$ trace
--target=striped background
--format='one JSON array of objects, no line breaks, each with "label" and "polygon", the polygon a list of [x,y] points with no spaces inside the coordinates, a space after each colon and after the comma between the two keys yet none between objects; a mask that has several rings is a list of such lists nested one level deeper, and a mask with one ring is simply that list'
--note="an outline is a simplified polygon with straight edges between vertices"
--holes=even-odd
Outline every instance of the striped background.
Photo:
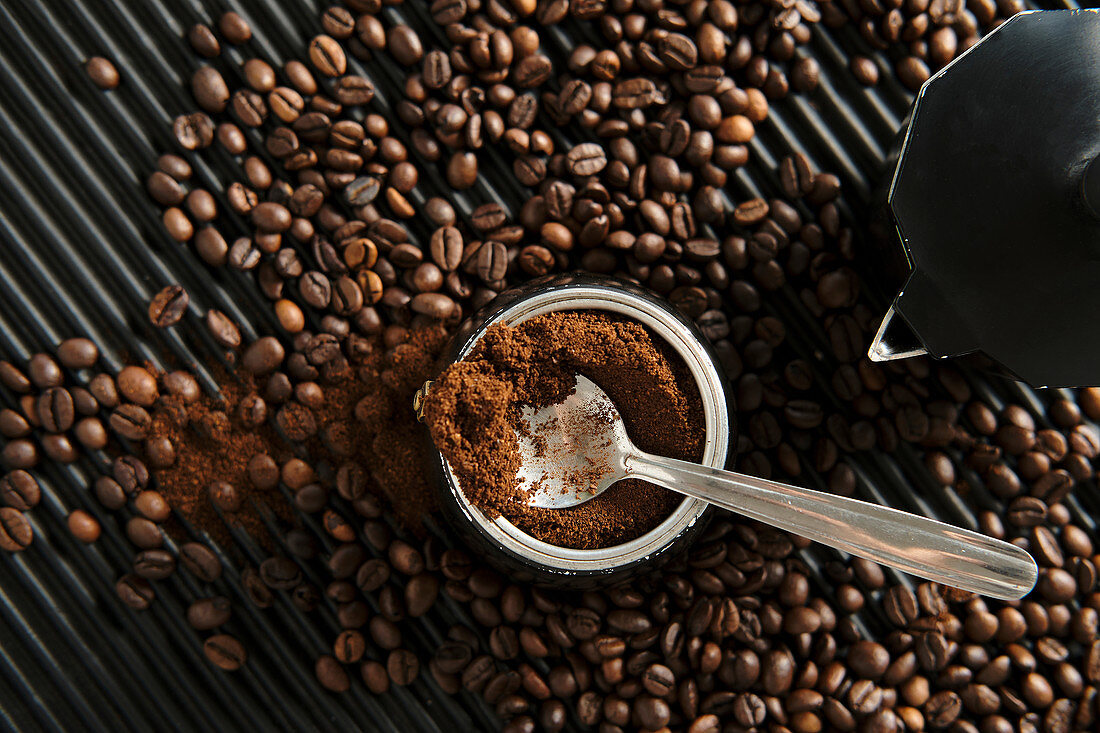
[{"label": "striped background", "polygon": [[[72,335],[89,335],[102,347],[104,364],[114,370],[131,360],[186,366],[200,374],[219,352],[198,321],[208,308],[219,308],[240,323],[247,339],[277,331],[270,307],[247,275],[224,269],[216,272],[166,235],[142,184],[160,152],[176,150],[169,121],[194,107],[186,83],[201,61],[182,39],[190,24],[215,20],[225,9],[237,10],[253,24],[251,44],[224,50],[218,67],[232,79],[246,50],[275,64],[304,56],[305,41],[319,31],[320,0],[106,0],[38,3],[32,0],[5,0],[0,6],[0,358],[21,360]],[[0,728],[89,730],[352,729],[419,731],[483,730],[497,726],[490,710],[474,695],[447,696],[424,673],[414,685],[374,699],[357,680],[342,697],[321,691],[312,674],[313,659],[328,648],[338,629],[332,607],[305,617],[284,599],[267,611],[257,611],[240,593],[232,570],[213,589],[233,599],[234,617],[227,630],[246,641],[251,662],[233,675],[217,671],[202,657],[201,636],[188,627],[181,611],[192,599],[209,593],[184,572],[156,585],[158,600],[148,612],[132,613],[118,602],[112,587],[134,554],[115,517],[101,508],[87,489],[106,464],[105,456],[86,454],[73,466],[45,465],[36,470],[44,489],[43,503],[30,514],[36,540],[26,553],[0,555]],[[774,164],[792,150],[803,150],[822,169],[840,173],[854,216],[862,217],[910,98],[888,71],[889,59],[878,55],[883,81],[873,91],[861,88],[847,71],[847,53],[871,53],[851,27],[835,35],[818,28],[806,49],[822,63],[819,90],[776,103],[752,144],[752,163],[730,181],[730,199],[777,192]],[[936,486],[909,445],[894,454],[860,457],[860,496],[972,527],[976,520],[955,496]],[[800,310],[796,292],[790,288],[769,295],[765,310],[782,315],[790,328],[788,342],[807,360],[828,345],[820,326]],[[401,625],[407,644],[426,661],[451,624],[471,620],[444,596],[427,618]],[[150,296],[170,282],[185,285],[192,299],[185,327],[156,332],[144,313]],[[480,186],[457,202],[464,213],[490,197],[516,212],[525,194],[483,161]],[[233,160],[216,145],[200,159],[190,156],[198,181],[216,194],[241,174]],[[387,56],[361,70],[379,86],[374,108],[383,114],[398,99],[401,70]],[[975,390],[996,406],[1008,399],[1032,405],[1041,420],[1041,397],[1013,383],[988,384],[970,374]],[[65,528],[66,514],[79,507],[91,512],[104,524],[104,537],[92,547],[79,546]],[[119,90],[101,93],[85,77],[81,64],[92,54],[112,58],[123,76]],[[442,38],[426,16],[426,2],[411,0],[404,7],[385,9],[389,21],[404,19],[429,37]],[[543,41],[552,54],[574,44],[566,34],[587,32],[576,26],[556,29]],[[227,558],[259,560],[264,555],[243,537]],[[872,608],[859,619],[870,634],[888,627]],[[806,557],[815,568],[832,554],[814,547]],[[441,171],[425,169],[421,179],[442,188]],[[0,387],[0,406],[13,406],[15,397]],[[325,576],[307,568],[307,577],[323,589]],[[1085,527],[1089,507],[1070,504]]]}]

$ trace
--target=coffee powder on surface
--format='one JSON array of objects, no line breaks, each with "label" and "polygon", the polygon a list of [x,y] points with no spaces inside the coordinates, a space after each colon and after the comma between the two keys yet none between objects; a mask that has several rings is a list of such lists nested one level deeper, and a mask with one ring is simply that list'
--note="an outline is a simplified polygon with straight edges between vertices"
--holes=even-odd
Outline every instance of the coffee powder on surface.
[{"label": "coffee powder on surface", "polygon": [[256,500],[263,502],[283,520],[294,522],[294,511],[274,486],[257,486],[248,469],[255,456],[268,455],[281,470],[297,453],[294,442],[304,445],[312,480],[328,491],[332,472],[351,463],[369,478],[364,489],[385,496],[402,525],[415,533],[421,532],[421,519],[435,508],[435,493],[425,477],[426,449],[411,406],[413,394],[431,374],[447,335],[440,325],[411,331],[407,341],[388,350],[377,340],[342,370],[331,370],[321,379],[320,404],[307,408],[294,401],[266,406],[264,412],[282,411],[282,429],[297,436],[309,434],[305,441],[288,441],[265,420],[257,426],[242,421],[242,403],[259,398],[255,378],[243,369],[232,375],[217,370],[220,398],[202,397],[189,402],[176,395],[164,395],[153,412],[150,435],[170,441],[177,459],[153,473],[159,491],[186,519],[224,544],[230,540],[225,524],[219,520],[210,496],[211,483],[230,484],[239,508],[223,513],[229,525],[242,527],[261,542],[267,535]]},{"label": "coffee powder on surface", "polygon": [[257,498],[286,520],[292,516],[291,510],[273,488],[257,489],[248,475],[249,463],[255,455],[268,455],[280,466],[293,455],[289,446],[278,438],[267,424],[254,428],[245,427],[236,416],[241,400],[255,393],[250,379],[240,380],[226,375],[220,381],[221,399],[204,397],[189,404],[177,395],[164,396],[152,416],[151,435],[171,441],[177,457],[173,465],[153,471],[158,490],[183,517],[224,545],[231,544],[226,525],[219,520],[209,490],[212,483],[221,482],[229,484],[236,498],[237,510],[223,513],[228,524],[246,529],[253,538],[263,541],[267,535],[256,502]]},{"label": "coffee powder on surface", "polygon": [[387,350],[378,344],[371,354],[355,367],[354,375],[325,388],[325,401],[317,416],[325,425],[337,425],[348,435],[349,443],[340,459],[353,460],[370,474],[370,488],[381,492],[387,499],[399,522],[407,529],[418,534],[422,532],[421,521],[436,508],[436,492],[428,480],[425,467],[429,462],[426,443],[412,407],[414,394],[434,372],[439,354],[449,336],[442,326],[435,324],[410,331],[407,341]]},{"label": "coffee powder on surface", "polygon": [[541,407],[558,403],[571,393],[577,372],[603,388],[621,412],[630,437],[641,450],[696,462],[701,459],[705,434],[701,399],[688,369],[672,348],[638,323],[600,312],[580,311],[540,315],[513,328],[501,325],[490,327],[466,359],[449,367],[431,387],[425,407],[425,417],[437,446],[448,459],[467,497],[490,516],[503,516],[538,539],[564,547],[591,549],[627,542],[656,527],[683,500],[679,495],[639,480],[625,479],[590,501],[568,509],[546,509],[527,506],[527,496],[517,487],[518,447],[515,435],[522,405]]}]

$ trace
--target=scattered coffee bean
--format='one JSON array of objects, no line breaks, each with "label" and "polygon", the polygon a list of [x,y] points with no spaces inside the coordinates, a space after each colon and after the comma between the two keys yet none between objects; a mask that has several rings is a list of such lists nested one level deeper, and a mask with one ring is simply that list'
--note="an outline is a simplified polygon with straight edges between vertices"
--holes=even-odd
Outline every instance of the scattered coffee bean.
[{"label": "scattered coffee bean", "polygon": [[203,644],[203,651],[207,658],[216,666],[227,671],[233,671],[242,667],[247,662],[247,656],[245,648],[235,637],[225,634],[217,634],[206,639]]},{"label": "scattered coffee bean", "polygon": [[109,60],[100,56],[93,56],[86,63],[86,71],[89,77],[95,85],[104,90],[109,90],[117,88],[120,82],[120,76],[118,71],[114,64]]},{"label": "scattered coffee bean", "polygon": [[98,521],[90,514],[83,510],[76,510],[69,514],[67,521],[68,527],[73,536],[83,543],[93,543],[99,538],[101,531],[101,527]]},{"label": "scattered coffee bean", "polygon": [[88,338],[70,338],[61,342],[57,349],[57,357],[63,366],[70,369],[80,369],[89,368],[95,365],[99,357],[98,347]]},{"label": "scattered coffee bean", "polygon": [[231,616],[231,606],[229,600],[223,597],[214,597],[201,599],[193,603],[187,610],[186,614],[188,623],[197,630],[209,630],[228,623]]},{"label": "scattered coffee bean", "polygon": [[33,508],[40,502],[41,492],[38,482],[31,474],[23,470],[14,470],[0,477],[0,504],[7,506],[22,512],[28,511]]},{"label": "scattered coffee bean", "polygon": [[187,309],[189,298],[188,292],[178,285],[172,285],[166,287],[157,293],[151,301],[148,311],[150,321],[159,328],[166,328],[177,324],[182,318]]},{"label": "scattered coffee bean", "polygon": [[193,96],[201,108],[210,113],[220,113],[226,109],[230,94],[224,79],[217,70],[209,66],[202,66],[194,73],[191,79],[191,88]]},{"label": "scattered coffee bean", "polygon": [[9,506],[0,507],[0,549],[10,552],[24,551],[31,543],[33,538],[33,531],[30,524],[22,512]]},{"label": "scattered coffee bean", "polygon": [[251,28],[247,21],[235,12],[230,11],[223,14],[218,21],[218,29],[228,42],[235,45],[247,42],[251,37]]},{"label": "scattered coffee bean", "polygon": [[141,610],[148,609],[155,597],[154,590],[147,580],[137,575],[128,574],[122,577],[116,584],[116,592],[123,603],[135,610]]}]

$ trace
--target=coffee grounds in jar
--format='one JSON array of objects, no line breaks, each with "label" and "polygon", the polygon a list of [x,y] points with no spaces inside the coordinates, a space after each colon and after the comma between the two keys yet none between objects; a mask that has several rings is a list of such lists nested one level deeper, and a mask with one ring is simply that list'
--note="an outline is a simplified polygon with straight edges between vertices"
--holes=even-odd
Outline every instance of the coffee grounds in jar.
[{"label": "coffee grounds in jar", "polygon": [[644,451],[696,462],[702,458],[705,430],[700,394],[685,364],[668,344],[637,322],[600,312],[578,311],[539,315],[515,327],[496,325],[489,328],[466,359],[450,366],[430,388],[424,414],[437,446],[450,463],[467,498],[492,517],[502,516],[538,539],[563,547],[590,549],[621,544],[652,530],[682,502],[682,496],[636,479],[621,480],[594,499],[566,510],[528,507],[525,494],[517,487],[518,447],[515,435],[522,405],[541,407],[559,403],[572,392],[576,373],[583,374],[601,387],[618,407],[633,442]]}]

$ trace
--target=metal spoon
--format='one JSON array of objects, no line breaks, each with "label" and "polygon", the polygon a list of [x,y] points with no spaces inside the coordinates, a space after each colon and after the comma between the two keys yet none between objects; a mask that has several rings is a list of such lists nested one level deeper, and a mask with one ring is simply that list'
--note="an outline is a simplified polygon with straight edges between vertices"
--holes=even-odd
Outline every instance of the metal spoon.
[{"label": "metal spoon", "polygon": [[578,374],[575,392],[559,404],[538,409],[523,408],[529,430],[518,432],[522,462],[518,476],[532,506],[564,509],[590,500],[624,477],[640,478],[833,547],[947,585],[1004,600],[1018,599],[1030,591],[1036,582],[1037,568],[1033,559],[1020,547],[939,522],[886,507],[646,453],[635,447],[613,402],[598,386]]}]

